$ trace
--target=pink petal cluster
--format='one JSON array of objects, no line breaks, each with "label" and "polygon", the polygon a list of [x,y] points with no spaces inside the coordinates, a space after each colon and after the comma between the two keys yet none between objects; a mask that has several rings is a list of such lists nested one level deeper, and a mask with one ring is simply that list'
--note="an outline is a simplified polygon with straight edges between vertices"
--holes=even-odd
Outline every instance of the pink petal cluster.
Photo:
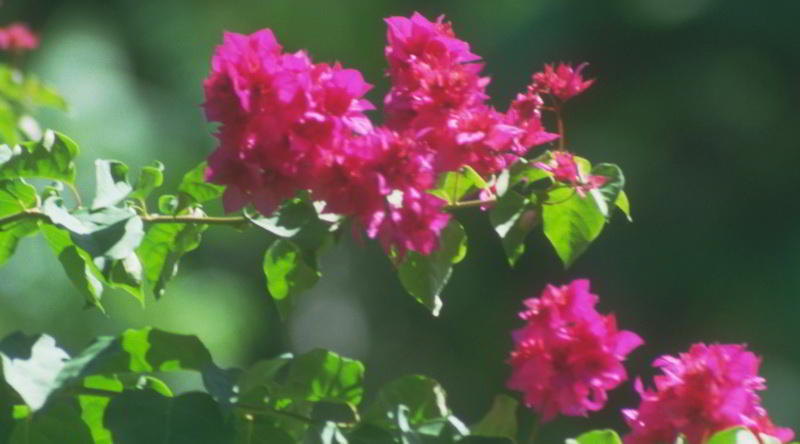
[{"label": "pink petal cluster", "polygon": [[575,68],[567,64],[561,63],[555,68],[549,64],[545,65],[544,70],[533,75],[533,89],[541,94],[549,94],[557,98],[563,102],[581,93],[590,87],[594,82],[594,80],[584,80],[582,76],[581,72],[588,64],[584,63],[579,65]]},{"label": "pink petal cluster", "polygon": [[385,51],[393,86],[385,98],[386,127],[374,127],[364,113],[374,107],[363,97],[370,88],[358,71],[322,63],[314,64],[305,52],[285,53],[268,28],[250,35],[227,33],[212,59],[212,70],[205,82],[205,109],[208,120],[219,123],[219,147],[208,159],[207,181],[226,185],[223,201],[226,211],[236,211],[248,204],[267,216],[300,190],[310,190],[313,199],[325,202],[324,211],[351,217],[370,237],[377,237],[386,250],[402,256],[409,250],[427,254],[437,248],[439,235],[450,219],[444,208],[445,202],[427,193],[441,173],[469,166],[486,177],[508,167],[533,146],[553,141],[557,136],[546,131],[541,122],[542,100],[532,85],[513,102],[505,114],[487,105],[486,86],[490,79],[480,76],[481,66],[467,43],[455,37],[450,25],[440,17],[435,23],[416,13],[411,17],[388,17],[388,44]]},{"label": "pink petal cluster", "polygon": [[483,65],[477,62],[480,58],[471,52],[469,44],[455,37],[451,25],[440,16],[434,23],[416,12],[410,17],[391,17],[386,20],[388,25],[386,56],[393,86],[385,99],[385,110],[389,127],[397,131],[414,133],[421,144],[433,152],[433,164],[436,172],[453,171],[467,165],[483,175],[490,175],[507,167],[534,145],[545,143],[556,139],[557,135],[546,132],[540,122],[541,99],[533,94],[524,110],[522,104],[513,105],[507,113],[499,112],[488,105],[486,89],[490,79],[479,75]]},{"label": "pink petal cluster", "polygon": [[572,154],[564,151],[557,151],[552,154],[551,159],[547,162],[537,162],[534,166],[551,173],[556,181],[568,184],[574,188],[582,198],[592,189],[600,187],[607,181],[607,177],[587,174],[580,170],[579,166]]},{"label": "pink petal cluster", "polygon": [[642,339],[633,332],[617,329],[615,316],[599,314],[594,308],[599,298],[590,292],[588,280],[580,279],[560,288],[549,284],[538,298],[532,298],[525,301],[527,309],[519,314],[527,324],[513,333],[515,348],[511,354],[512,375],[507,383],[508,387],[523,393],[525,404],[539,414],[542,421],[552,420],[559,413],[572,416],[584,415],[602,408],[607,400],[607,391],[613,389],[627,379],[627,374],[622,362],[631,351],[643,343]]},{"label": "pink petal cluster", "polygon": [[39,44],[39,39],[24,23],[13,23],[5,27],[0,27],[0,50],[6,50],[16,52],[21,52],[36,49]]},{"label": "pink petal cluster", "polygon": [[655,389],[647,390],[637,377],[636,387],[641,397],[641,404],[637,410],[623,410],[625,420],[632,430],[625,438],[626,444],[652,444],[674,441],[680,433],[685,435],[690,444],[703,444],[716,432],[735,426],[745,426],[755,433],[762,433],[773,436],[784,442],[790,441],[795,434],[791,429],[776,427],[770,420],[757,392],[766,389],[765,379],[758,375],[760,359],[743,345],[701,344],[693,344],[688,353],[683,353],[676,357],[665,355],[656,360],[653,365],[664,373],[654,378]]}]

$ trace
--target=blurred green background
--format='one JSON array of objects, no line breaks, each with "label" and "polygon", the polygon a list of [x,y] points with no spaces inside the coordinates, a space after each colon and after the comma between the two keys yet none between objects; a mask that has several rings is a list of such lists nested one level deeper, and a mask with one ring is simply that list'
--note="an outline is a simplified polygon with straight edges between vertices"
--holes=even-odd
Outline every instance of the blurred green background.
[{"label": "blurred green background", "polygon": [[[445,308],[438,320],[406,296],[377,245],[346,240],[323,258],[323,279],[300,303],[285,326],[279,323],[266,291],[261,262],[268,239],[256,230],[237,232],[224,227],[209,230],[203,247],[187,256],[164,299],[142,308],[125,294],[107,294],[108,316],[87,309],[41,238],[25,239],[15,257],[0,272],[0,336],[17,329],[48,332],[74,353],[96,336],[147,325],[201,336],[222,365],[242,365],[283,352],[326,347],[365,361],[370,390],[405,372],[425,373],[439,379],[448,391],[452,407],[468,422],[480,417],[510,372],[505,363],[522,298],[536,295],[546,282],[563,283],[577,277],[590,277],[602,311],[615,311],[622,326],[639,332],[648,343],[630,357],[631,375],[652,376],[650,362],[660,354],[681,352],[695,341],[746,342],[765,359],[762,370],[770,385],[763,398],[776,423],[800,429],[800,350],[795,329],[800,312],[800,184],[798,139],[800,88],[800,1],[640,0],[311,1],[111,0],[5,0],[0,8],[0,24],[23,19],[42,35],[42,47],[26,60],[27,66],[63,92],[71,105],[68,114],[40,113],[44,123],[73,137],[82,146],[80,189],[88,195],[93,189],[93,160],[98,157],[119,159],[136,168],[159,158],[167,165],[167,190],[213,149],[212,127],[205,122],[200,105],[211,53],[225,30],[248,33],[269,26],[288,50],[307,48],[317,61],[336,61],[361,70],[376,87],[369,96],[378,105],[387,90],[383,52],[386,16],[420,11],[430,17],[445,13],[457,31],[485,60],[495,104],[501,108],[530,82],[530,74],[549,61],[591,62],[588,72],[598,83],[568,107],[568,132],[572,150],[594,161],[618,162],[626,173],[635,223],[617,217],[574,268],[565,272],[540,232],[530,238],[527,254],[514,270],[509,268],[485,214],[469,213],[462,218],[470,237],[470,251],[445,290]],[[618,408],[638,403],[628,383],[611,394],[611,407],[587,419],[560,419],[543,431],[546,440],[558,440],[588,428],[612,426],[624,431]],[[175,381],[186,390],[197,386],[197,380]]]}]

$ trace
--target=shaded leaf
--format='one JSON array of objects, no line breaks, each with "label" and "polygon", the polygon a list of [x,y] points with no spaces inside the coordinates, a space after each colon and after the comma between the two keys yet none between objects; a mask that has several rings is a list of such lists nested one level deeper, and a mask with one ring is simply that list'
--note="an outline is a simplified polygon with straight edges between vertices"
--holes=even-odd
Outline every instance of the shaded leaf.
[{"label": "shaded leaf", "polygon": [[313,287],[322,275],[304,260],[301,249],[293,242],[285,239],[277,239],[267,250],[264,258],[263,267],[269,292],[275,301],[282,318],[286,317],[293,297]]},{"label": "shaded leaf", "polygon": [[473,435],[489,437],[498,437],[507,438],[513,442],[516,442],[518,430],[518,425],[516,411],[519,405],[517,400],[505,394],[501,394],[495,396],[492,406],[488,413],[476,424],[470,429]]},{"label": "shaded leaf", "polygon": [[433,379],[419,375],[412,375],[402,377],[391,382],[382,387],[373,402],[366,411],[364,415],[364,421],[383,427],[390,427],[394,425],[394,418],[398,406],[405,406],[409,409],[406,417],[411,425],[416,426],[433,420],[446,418],[450,413],[446,403],[446,397],[444,389]]},{"label": "shaded leaf", "polygon": [[51,249],[63,267],[69,279],[90,305],[96,306],[102,310],[102,306],[100,302],[103,290],[103,285],[99,277],[100,273],[94,265],[91,256],[87,252],[73,244],[68,231],[49,224],[42,224],[41,230]]},{"label": "shaded leaf", "polygon": [[90,430],[81,418],[79,409],[74,400],[65,400],[53,404],[27,418],[18,421],[9,440],[9,444],[94,444]]},{"label": "shaded leaf", "polygon": [[332,352],[320,349],[316,349],[293,359],[289,368],[289,374],[285,385],[286,389],[285,394],[297,399],[313,402],[323,401],[348,403],[354,405],[359,405],[363,394],[363,381],[364,367],[362,363],[358,361],[342,357]]},{"label": "shaded leaf", "polygon": [[225,420],[218,406],[209,395],[202,393],[188,393],[174,398],[166,397],[156,392],[148,390],[126,391],[113,398],[107,407],[104,422],[105,427],[111,432],[114,444],[139,444],[143,443],[182,444],[219,444],[232,443],[234,436],[232,428]]},{"label": "shaded leaf", "polygon": [[489,213],[489,219],[496,232],[500,236],[502,245],[510,265],[514,266],[525,250],[525,240],[527,236],[539,222],[539,217],[536,209],[527,198],[514,191],[508,191],[504,196],[500,197]]},{"label": "shaded leaf", "polygon": [[439,248],[427,256],[411,251],[397,268],[398,276],[404,288],[419,302],[426,306],[437,317],[443,305],[440,295],[451,275],[453,265],[461,261],[466,254],[467,244],[467,238],[463,227],[453,218],[445,229],[441,233],[439,240]]}]

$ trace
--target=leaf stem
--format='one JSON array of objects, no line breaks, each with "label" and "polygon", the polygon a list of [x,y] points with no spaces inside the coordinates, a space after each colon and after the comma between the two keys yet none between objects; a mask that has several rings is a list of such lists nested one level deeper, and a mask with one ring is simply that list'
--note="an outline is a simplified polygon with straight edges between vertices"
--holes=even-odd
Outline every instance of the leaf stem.
[{"label": "leaf stem", "polygon": [[554,106],[554,110],[556,115],[557,125],[559,137],[558,144],[558,151],[565,151],[566,141],[566,137],[564,120],[562,114],[562,109],[561,104],[557,103]]},{"label": "leaf stem", "polygon": [[75,200],[76,204],[76,208],[81,208],[83,205],[82,199],[78,191],[76,186],[74,184],[67,182],[63,182],[66,186],[71,192]]},{"label": "leaf stem", "polygon": [[538,416],[534,416],[534,419],[530,433],[526,442],[528,444],[535,444],[537,440],[540,429],[541,424]]}]

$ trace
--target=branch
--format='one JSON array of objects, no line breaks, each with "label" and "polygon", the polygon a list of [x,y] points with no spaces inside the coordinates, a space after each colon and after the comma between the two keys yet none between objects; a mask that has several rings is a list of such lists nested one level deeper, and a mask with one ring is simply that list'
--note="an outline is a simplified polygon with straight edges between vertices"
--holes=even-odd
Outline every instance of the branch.
[{"label": "branch", "polygon": [[250,220],[243,216],[237,217],[213,217],[189,216],[151,215],[142,215],[141,218],[143,222],[156,224],[163,223],[196,223],[212,225],[221,225],[238,226],[250,224]]}]

